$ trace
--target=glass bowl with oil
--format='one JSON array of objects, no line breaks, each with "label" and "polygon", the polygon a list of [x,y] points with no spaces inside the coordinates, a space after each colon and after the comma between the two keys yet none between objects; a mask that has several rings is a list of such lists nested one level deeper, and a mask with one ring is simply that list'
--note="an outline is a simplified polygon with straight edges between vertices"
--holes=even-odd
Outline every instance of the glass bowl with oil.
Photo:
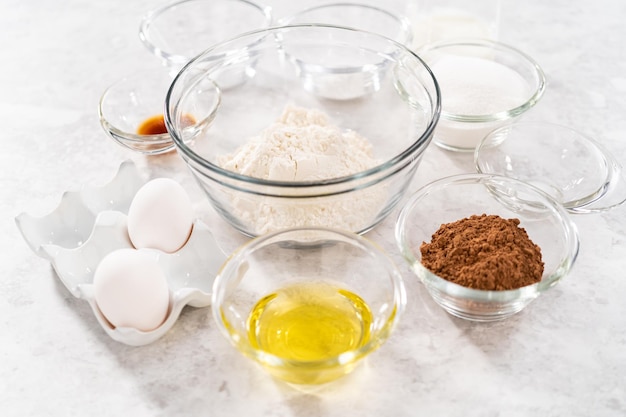
[{"label": "glass bowl with oil", "polygon": [[[147,155],[156,155],[166,153],[176,149],[165,124],[163,110],[166,94],[173,79],[167,72],[160,70],[153,71],[141,71],[124,77],[111,84],[103,93],[99,102],[98,111],[100,123],[106,134],[118,144],[135,152]],[[187,134],[185,143],[190,143],[211,121],[215,104],[219,97],[215,84],[210,79],[202,79],[197,89],[191,92],[192,106],[181,117],[180,123]]]},{"label": "glass bowl with oil", "polygon": [[239,351],[259,364],[272,375],[291,384],[302,386],[327,383],[350,373],[362,359],[382,345],[389,337],[406,305],[406,293],[400,272],[385,252],[370,241],[354,233],[322,228],[298,228],[285,230],[255,238],[235,252],[222,267],[214,283],[212,298],[212,312],[220,330]]}]

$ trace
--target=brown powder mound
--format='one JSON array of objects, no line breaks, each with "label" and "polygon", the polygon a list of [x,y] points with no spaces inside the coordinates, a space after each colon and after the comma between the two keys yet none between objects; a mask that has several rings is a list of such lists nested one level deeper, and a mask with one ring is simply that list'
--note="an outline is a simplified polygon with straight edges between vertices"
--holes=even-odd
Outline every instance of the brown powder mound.
[{"label": "brown powder mound", "polygon": [[443,225],[433,235],[430,243],[422,243],[420,249],[422,256],[422,264],[428,269],[442,278],[466,287],[484,290],[511,290],[541,281],[544,267],[540,248],[530,240],[525,230],[519,226],[520,219],[504,219],[496,215],[481,214]]}]

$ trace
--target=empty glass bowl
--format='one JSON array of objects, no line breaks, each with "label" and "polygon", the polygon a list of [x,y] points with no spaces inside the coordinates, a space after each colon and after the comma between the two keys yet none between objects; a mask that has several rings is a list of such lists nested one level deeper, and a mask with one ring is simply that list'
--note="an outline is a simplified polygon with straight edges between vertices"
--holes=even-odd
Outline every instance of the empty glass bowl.
[{"label": "empty glass bowl", "polygon": [[[147,155],[154,155],[166,153],[174,149],[174,145],[165,125],[163,112],[165,97],[172,80],[168,74],[158,69],[154,71],[139,72],[125,77],[117,81],[107,88],[101,97],[98,110],[101,125],[109,137],[122,146],[135,152]],[[212,89],[207,89],[200,86],[188,94],[190,103],[186,113],[181,118],[181,123],[180,127],[184,130],[187,141],[192,140],[209,120],[214,104],[210,101],[215,98],[212,94]]]},{"label": "empty glass bowl", "polygon": [[406,295],[400,272],[388,256],[377,246],[359,235],[329,229],[303,228],[286,230],[254,239],[234,253],[222,267],[214,283],[212,298],[212,311],[220,331],[243,354],[261,365],[272,375],[291,384],[309,385],[329,382],[351,372],[360,361],[379,347],[387,340],[405,307]]},{"label": "empty glass bowl", "polygon": [[340,3],[328,3],[307,8],[292,15],[279,20],[279,25],[323,24],[349,27],[382,35],[406,45],[410,45],[412,38],[412,31],[410,21],[405,17],[376,6],[357,3],[342,2]]},{"label": "empty glass bowl", "polygon": [[[389,59],[372,56],[373,49],[382,54],[393,53],[395,47],[378,50],[381,44],[374,44],[369,52],[367,48],[356,49],[351,47],[343,48],[336,46],[332,48],[316,47],[300,48],[301,39],[296,43],[288,39],[284,45],[285,54],[297,67],[305,81],[305,86],[318,96],[338,100],[351,100],[370,93],[378,88],[380,78],[385,72]],[[412,32],[409,20],[379,7],[356,3],[329,3],[308,8],[280,20],[281,25],[319,24],[348,27],[381,35],[406,45],[411,44]]]},{"label": "empty glass bowl", "polygon": [[[417,56],[405,47],[380,35],[351,29],[316,25],[303,25],[272,28],[247,34],[209,49],[188,64],[175,79],[166,99],[166,122],[179,152],[218,213],[243,234],[254,236],[287,228],[309,226],[329,227],[364,233],[383,220],[403,196],[431,139],[440,109],[438,88],[432,73]],[[280,119],[286,109],[292,107],[313,111],[326,115],[328,123],[344,134],[357,134],[371,143],[371,159],[375,161],[369,167],[323,179],[297,179],[293,176],[277,175],[271,179],[248,175],[224,168],[224,160],[236,159],[240,151]],[[353,91],[356,84],[360,92],[359,97],[351,100],[336,100],[320,95],[298,63],[286,58],[286,49],[297,50],[315,60],[310,62],[320,68],[329,63],[326,58],[343,53],[347,63],[361,65],[364,60],[372,64],[366,67],[377,80],[371,85],[372,77],[363,77],[359,83],[345,87]],[[191,112],[190,105],[198,85],[215,80],[215,88],[207,105],[213,105],[213,119],[192,143],[182,127],[181,116]],[[302,151],[282,157],[287,167],[326,174],[345,163],[345,156]],[[334,137],[326,131],[314,137],[301,132],[300,142],[317,143]],[[276,147],[261,147],[254,153],[276,162]],[[312,124],[311,119],[294,117],[293,124]],[[232,76],[242,77],[239,83],[231,83]],[[340,82],[334,91],[341,92]]]},{"label": "empty glass bowl", "polygon": [[[559,203],[539,189],[522,181],[497,175],[477,174],[464,174],[441,179],[424,186],[412,195],[400,214],[396,226],[396,237],[399,248],[415,274],[421,280],[431,297],[450,314],[465,319],[477,321],[492,321],[507,318],[520,311],[541,294],[558,283],[571,269],[578,254],[579,244],[577,231],[567,212]],[[433,234],[443,225],[480,214],[497,215],[505,219],[517,218],[531,240],[540,247],[544,264],[543,274],[540,282],[516,289],[499,291],[473,289],[459,285],[434,274],[423,265],[420,247],[423,242],[430,242]]]},{"label": "empty glass bowl", "polygon": [[474,151],[475,147],[490,131],[513,122],[535,105],[543,95],[546,84],[545,76],[540,66],[528,55],[510,46],[499,42],[483,39],[444,41],[423,46],[417,52],[431,68],[439,83],[443,99],[441,116],[435,134],[434,143],[445,149],[456,151]]},{"label": "empty glass bowl", "polygon": [[271,8],[249,0],[182,0],[158,8],[148,13],[142,20],[140,25],[139,36],[142,42],[150,52],[161,59],[164,65],[170,68],[175,72],[191,59],[207,48],[213,45],[249,31],[269,27],[272,21]]},{"label": "empty glass bowl", "polygon": [[474,156],[477,172],[502,175],[530,183],[542,189],[553,197],[572,213],[588,213],[605,211],[621,205],[626,199],[626,182],[620,165],[612,155],[593,139],[571,128],[547,122],[519,122],[495,130],[486,136],[476,148]]}]

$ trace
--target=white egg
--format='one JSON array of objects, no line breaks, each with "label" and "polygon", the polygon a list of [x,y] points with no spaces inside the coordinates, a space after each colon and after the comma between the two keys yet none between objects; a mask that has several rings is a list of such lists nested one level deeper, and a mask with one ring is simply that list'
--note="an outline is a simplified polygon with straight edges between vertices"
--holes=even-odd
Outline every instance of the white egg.
[{"label": "white egg", "polygon": [[135,248],[149,248],[158,249],[169,253],[176,252],[185,244],[189,237],[193,224],[193,211],[189,197],[181,185],[172,179],[164,178],[158,178],[148,182],[138,190],[131,203],[128,214],[128,230],[129,236]]},{"label": "white egg", "polygon": [[157,261],[157,252],[153,251],[126,248],[113,251],[103,258],[96,269],[93,280],[95,301],[105,318],[115,327],[129,327],[144,331],[153,330],[161,325],[167,317],[169,305],[169,289],[165,274]]}]

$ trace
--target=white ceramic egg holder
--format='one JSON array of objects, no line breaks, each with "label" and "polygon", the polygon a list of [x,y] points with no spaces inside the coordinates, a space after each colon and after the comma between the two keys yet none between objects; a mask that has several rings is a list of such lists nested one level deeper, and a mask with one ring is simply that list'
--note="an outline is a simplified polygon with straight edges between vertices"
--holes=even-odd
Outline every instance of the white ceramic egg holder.
[{"label": "white ceramic egg holder", "polygon": [[101,187],[86,188],[77,192],[65,192],[58,207],[49,214],[39,218],[23,213],[16,217],[16,223],[26,242],[37,255],[50,261],[59,278],[72,295],[89,303],[99,323],[109,336],[115,340],[133,346],[146,345],[158,339],[171,329],[178,318],[184,306],[205,307],[210,305],[212,285],[217,272],[226,258],[207,226],[199,220],[195,220],[189,240],[179,251],[170,254],[158,251],[158,262],[166,275],[170,292],[170,301],[166,320],[157,328],[147,332],[131,328],[113,327],[105,318],[95,302],[93,286],[93,275],[100,261],[108,254],[117,249],[133,247],[127,232],[127,212],[133,197],[146,181],[141,176],[132,161],[126,161],[121,164],[115,177],[107,184]]}]

